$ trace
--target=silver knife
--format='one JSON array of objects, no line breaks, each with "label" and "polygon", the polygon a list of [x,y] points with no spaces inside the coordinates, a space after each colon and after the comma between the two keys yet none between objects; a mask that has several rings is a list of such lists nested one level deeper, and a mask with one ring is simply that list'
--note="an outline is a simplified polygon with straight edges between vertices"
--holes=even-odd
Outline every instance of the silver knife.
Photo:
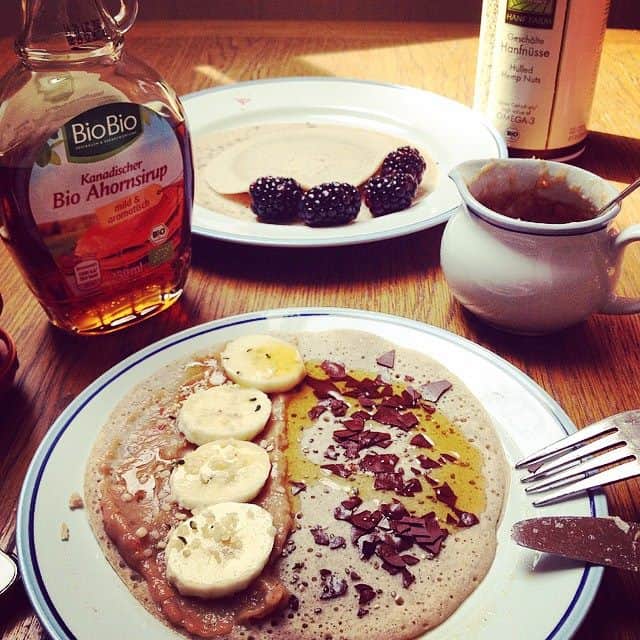
[{"label": "silver knife", "polygon": [[511,536],[521,546],[595,564],[635,571],[640,571],[640,523],[628,523],[616,517],[579,517],[558,516],[533,518],[517,522],[513,525]]}]

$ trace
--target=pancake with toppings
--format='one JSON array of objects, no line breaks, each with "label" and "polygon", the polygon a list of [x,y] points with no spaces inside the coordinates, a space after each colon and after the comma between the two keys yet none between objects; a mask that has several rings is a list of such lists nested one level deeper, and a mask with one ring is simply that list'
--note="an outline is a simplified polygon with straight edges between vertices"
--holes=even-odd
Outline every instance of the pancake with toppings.
[{"label": "pancake with toppings", "polygon": [[[227,345],[163,369],[124,398],[97,440],[87,468],[85,491],[92,527],[109,561],[136,598],[164,623],[191,637],[314,639],[401,639],[418,637],[450,616],[486,575],[495,555],[497,528],[505,492],[506,464],[490,420],[472,394],[440,364],[416,352],[400,349],[373,335],[348,331],[286,335],[285,340],[298,346],[306,371],[286,372],[289,364],[274,352],[243,344],[244,361]],[[180,429],[192,433],[195,401],[185,402],[221,385],[266,387],[265,379],[249,366],[260,354],[270,373],[292,385],[288,391],[268,391],[272,405],[266,427],[251,439],[268,453],[272,468],[265,484],[251,502],[267,511],[274,526],[261,573],[245,587],[232,593],[209,575],[200,576],[167,577],[167,557],[174,553],[184,564],[213,546],[196,537],[205,522],[216,521],[208,506],[195,515],[176,500],[176,467],[190,466],[193,447]],[[202,483],[223,481],[221,493],[231,491],[238,474],[218,466],[194,472]],[[239,560],[251,545],[238,542],[227,556]],[[227,569],[224,551],[215,571],[223,577]],[[243,414],[240,418],[245,439],[252,437]],[[217,541],[225,539],[211,526]]]}]

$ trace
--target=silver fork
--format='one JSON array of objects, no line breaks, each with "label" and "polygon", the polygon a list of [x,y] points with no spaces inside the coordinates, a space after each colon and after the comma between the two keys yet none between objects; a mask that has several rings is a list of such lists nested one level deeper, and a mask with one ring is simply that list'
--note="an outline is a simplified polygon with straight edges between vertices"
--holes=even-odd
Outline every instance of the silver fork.
[{"label": "silver fork", "polygon": [[617,414],[595,423],[532,454],[516,463],[516,468],[527,468],[531,474],[522,478],[522,482],[529,485],[525,490],[529,495],[556,490],[533,502],[534,506],[544,506],[593,488],[640,475],[640,411],[636,410]]}]

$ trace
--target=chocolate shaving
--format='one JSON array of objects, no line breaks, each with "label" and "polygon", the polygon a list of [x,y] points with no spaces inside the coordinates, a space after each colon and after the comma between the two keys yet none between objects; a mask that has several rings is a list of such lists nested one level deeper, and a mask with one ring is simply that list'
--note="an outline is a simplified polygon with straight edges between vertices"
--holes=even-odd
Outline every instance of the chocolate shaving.
[{"label": "chocolate shaving", "polygon": [[330,471],[334,474],[342,478],[347,478],[354,474],[352,470],[348,468],[343,464],[335,463],[337,464],[333,464],[321,465],[321,469],[326,469]]},{"label": "chocolate shaving", "polygon": [[311,408],[307,413],[309,419],[313,420],[317,420],[328,408],[319,404]]},{"label": "chocolate shaving", "polygon": [[325,360],[320,365],[321,369],[333,380],[344,380],[346,376],[346,373],[344,364]]},{"label": "chocolate shaving", "polygon": [[364,560],[368,560],[374,555],[376,548],[380,541],[379,535],[375,534],[366,534],[358,537],[356,541],[360,549],[361,556]]},{"label": "chocolate shaving", "polygon": [[433,448],[433,443],[429,440],[422,434],[417,434],[410,439],[410,444],[418,447],[427,448]]},{"label": "chocolate shaving", "polygon": [[349,519],[349,521],[353,526],[366,531],[370,531],[374,529],[383,516],[382,512],[378,510],[373,511],[363,510],[363,511],[352,513]]},{"label": "chocolate shaving", "polygon": [[432,469],[441,467],[442,465],[441,463],[427,456],[423,455],[418,455],[417,460],[419,461],[420,465],[423,469]]},{"label": "chocolate shaving", "polygon": [[412,478],[405,483],[402,487],[396,490],[399,495],[407,497],[411,497],[422,490],[422,486],[417,478]]},{"label": "chocolate shaving", "polygon": [[341,417],[345,416],[349,408],[348,404],[342,400],[337,398],[329,398],[320,402],[322,403],[326,403],[329,409],[334,417]]},{"label": "chocolate shaving", "polygon": [[341,443],[345,450],[345,456],[350,459],[354,459],[358,457],[360,449],[360,444],[356,441],[349,440]]},{"label": "chocolate shaving", "polygon": [[376,363],[381,366],[389,368],[393,368],[395,363],[395,350],[391,350],[383,354],[376,359]]},{"label": "chocolate shaving", "polygon": [[319,403],[310,409],[307,414],[310,419],[315,420],[328,410],[332,413],[334,417],[340,417],[345,416],[350,406],[342,400],[332,397],[327,397],[319,402]]},{"label": "chocolate shaving", "polygon": [[347,592],[348,586],[346,580],[333,574],[332,572],[326,569],[321,569],[320,572],[322,587],[320,598],[322,600],[334,599],[343,595]]},{"label": "chocolate shaving", "polygon": [[410,412],[405,413],[401,414],[401,421],[403,422],[405,430],[408,430],[415,426],[419,424],[419,420],[414,414]]},{"label": "chocolate shaving", "polygon": [[358,398],[362,396],[373,399],[382,397],[378,389],[385,383],[379,383],[369,378],[365,378],[360,380],[347,376],[345,379],[347,388],[343,393],[343,395]]},{"label": "chocolate shaving", "polygon": [[367,471],[375,473],[393,472],[396,465],[399,459],[397,455],[393,454],[367,454],[360,462],[360,467],[363,471]]},{"label": "chocolate shaving", "polygon": [[459,519],[459,526],[466,527],[470,527],[475,525],[479,523],[479,519],[475,514],[457,509],[453,509]]},{"label": "chocolate shaving", "polygon": [[374,489],[379,490],[389,490],[398,491],[403,485],[403,474],[399,472],[393,472],[391,473],[377,473],[375,476],[374,485]]},{"label": "chocolate shaving", "polygon": [[330,540],[329,536],[321,525],[317,525],[310,528],[310,532],[313,537],[314,541],[317,545],[326,546],[330,545]]},{"label": "chocolate shaving", "polygon": [[403,400],[400,396],[396,395],[392,395],[383,399],[379,406],[382,406],[394,408],[404,408],[405,404]]},{"label": "chocolate shaving", "polygon": [[451,508],[454,508],[457,499],[456,495],[448,484],[444,483],[442,486],[436,487],[435,492],[437,499],[445,504]]},{"label": "chocolate shaving", "polygon": [[329,548],[333,550],[341,548],[346,548],[346,541],[344,537],[340,536],[335,536],[331,533],[329,543]]},{"label": "chocolate shaving", "polygon": [[409,554],[404,554],[406,555],[401,556],[403,561],[407,565],[412,566],[418,563],[419,563],[420,560],[416,557]]},{"label": "chocolate shaving", "polygon": [[337,386],[329,380],[318,379],[311,376],[306,376],[304,382],[311,387],[316,397],[320,399],[332,398],[331,393],[339,394],[340,392]]},{"label": "chocolate shaving", "polygon": [[[354,432],[358,432],[363,430],[365,425],[365,419],[358,415],[354,413],[350,419],[341,422],[342,426],[347,430]],[[368,414],[366,414],[368,419]]]},{"label": "chocolate shaving", "polygon": [[366,395],[362,395],[357,397],[358,401],[363,408],[369,409],[375,407],[375,403],[372,399],[365,396]]},{"label": "chocolate shaving", "polygon": [[386,517],[392,520],[399,520],[409,516],[409,513],[405,506],[400,502],[395,500],[391,503],[381,504],[380,509]]},{"label": "chocolate shaving", "polygon": [[438,381],[434,381],[420,386],[419,390],[423,399],[430,402],[437,403],[444,393],[451,389],[452,385],[448,380],[440,380]]},{"label": "chocolate shaving", "polygon": [[369,610],[362,607],[359,607],[357,611],[357,617],[360,618],[361,618],[369,614]]},{"label": "chocolate shaving", "polygon": [[447,514],[446,519],[446,523],[451,525],[456,526],[458,525],[458,521],[450,514]]},{"label": "chocolate shaving", "polygon": [[421,397],[421,395],[418,390],[410,386],[402,391],[402,398],[404,402],[406,407],[414,407],[418,405],[418,402]]},{"label": "chocolate shaving", "polygon": [[362,499],[358,496],[353,496],[341,502],[341,504],[344,508],[352,511],[356,508],[362,504]]},{"label": "chocolate shaving", "polygon": [[452,463],[457,464],[460,462],[459,457],[453,454],[447,453],[446,452],[440,454],[439,461],[445,464],[448,463]]},{"label": "chocolate shaving", "polygon": [[353,586],[359,594],[358,604],[361,606],[365,605],[372,601],[376,597],[376,593],[374,589],[369,585],[364,583],[360,583]]},{"label": "chocolate shaving", "polygon": [[[381,424],[398,427],[403,430],[407,431],[418,422],[417,418],[411,413],[402,415],[398,410],[391,407],[379,406],[371,418],[373,420]],[[404,416],[410,416],[409,418],[405,418]]]},{"label": "chocolate shaving", "polygon": [[349,439],[353,438],[356,432],[348,429],[341,429],[334,431],[332,435],[333,439],[339,442],[343,440]]},{"label": "chocolate shaving", "polygon": [[288,601],[288,607],[293,611],[298,611],[299,607],[299,599],[294,595],[290,595]]},{"label": "chocolate shaving", "polygon": [[404,567],[405,563],[401,556],[396,551],[395,547],[392,544],[384,543],[377,546],[376,553],[386,564],[399,569]]},{"label": "chocolate shaving", "polygon": [[333,515],[336,520],[345,521],[349,521],[351,516],[351,510],[347,509],[343,506],[339,506],[334,509]]},{"label": "chocolate shaving", "polygon": [[402,569],[402,583],[404,588],[407,589],[415,582],[415,577],[406,567]]},{"label": "chocolate shaving", "polygon": [[307,486],[304,482],[290,481],[292,495],[295,496],[302,492],[306,490]]}]

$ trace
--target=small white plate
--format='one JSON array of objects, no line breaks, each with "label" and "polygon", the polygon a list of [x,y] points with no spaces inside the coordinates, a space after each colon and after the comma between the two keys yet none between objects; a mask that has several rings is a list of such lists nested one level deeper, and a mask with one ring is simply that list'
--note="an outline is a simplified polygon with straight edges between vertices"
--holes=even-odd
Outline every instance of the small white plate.
[{"label": "small white plate", "polygon": [[[315,308],[274,310],[233,317],[194,327],[149,346],[115,366],[86,388],[56,420],[34,457],[23,486],[18,509],[17,543],[22,576],[32,604],[53,640],[133,638],[168,640],[180,637],[141,607],[111,568],[95,540],[83,510],[69,511],[68,499],[72,492],[82,492],[84,468],[95,438],[117,402],[136,385],[164,365],[242,334],[274,331],[295,332],[340,329],[368,331],[437,359],[463,380],[490,413],[512,468],[515,460],[576,429],[558,405],[523,373],[488,351],[456,335],[416,322],[391,316],[353,310]],[[512,638],[516,627],[518,640],[569,639],[586,613],[600,581],[603,569],[549,557],[518,547],[509,537],[512,522],[532,515],[606,515],[606,503],[602,494],[571,500],[552,507],[534,510],[519,483],[519,474],[512,470],[503,516],[498,532],[498,549],[494,563],[482,583],[447,621],[423,637],[428,640]],[[70,540],[60,541],[61,522],[69,524]]]},{"label": "small white plate", "polygon": [[187,113],[190,132],[194,139],[204,132],[268,123],[285,122],[334,124],[375,130],[404,139],[416,146],[427,149],[438,164],[439,176],[435,190],[408,210],[339,227],[313,228],[302,225],[272,225],[250,220],[240,220],[195,204],[192,225],[193,232],[204,236],[247,244],[294,247],[334,246],[364,243],[410,234],[445,222],[461,202],[455,186],[446,175],[453,166],[469,159],[507,157],[507,149],[501,136],[480,114],[459,103],[439,95],[409,87],[362,81],[327,78],[286,78],[233,84],[186,95],[182,100]]}]

